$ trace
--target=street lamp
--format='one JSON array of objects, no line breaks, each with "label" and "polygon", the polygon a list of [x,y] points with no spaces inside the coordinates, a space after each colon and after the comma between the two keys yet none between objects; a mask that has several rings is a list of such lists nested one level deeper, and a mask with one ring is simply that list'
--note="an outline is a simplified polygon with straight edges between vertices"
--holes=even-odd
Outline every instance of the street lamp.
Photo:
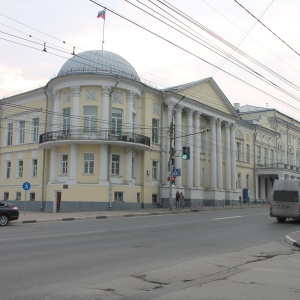
[{"label": "street lamp", "polygon": [[169,165],[170,169],[169,182],[169,210],[172,210],[172,181],[173,173],[172,162],[173,154],[174,154],[172,150],[173,131],[173,126],[174,126],[173,122],[174,114],[174,109],[185,97],[186,96],[182,96],[182,97],[173,107],[171,111],[171,121],[169,129],[170,136],[169,137],[170,146],[169,147]]}]

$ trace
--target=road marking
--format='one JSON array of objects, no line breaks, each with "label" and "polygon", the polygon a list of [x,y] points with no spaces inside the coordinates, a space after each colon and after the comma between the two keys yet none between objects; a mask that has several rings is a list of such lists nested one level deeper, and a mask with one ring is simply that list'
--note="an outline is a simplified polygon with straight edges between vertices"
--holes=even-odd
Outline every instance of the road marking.
[{"label": "road marking", "polygon": [[242,216],[231,216],[233,217],[228,217],[218,218],[210,219],[213,220],[222,220],[227,219],[238,218],[242,218]]}]

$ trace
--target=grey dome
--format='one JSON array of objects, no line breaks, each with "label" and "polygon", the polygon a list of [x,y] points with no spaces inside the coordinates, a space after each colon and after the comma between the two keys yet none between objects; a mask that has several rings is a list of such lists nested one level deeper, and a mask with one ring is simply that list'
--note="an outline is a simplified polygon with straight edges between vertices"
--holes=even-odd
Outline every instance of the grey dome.
[{"label": "grey dome", "polygon": [[93,50],[91,51],[82,52],[74,56],[64,63],[57,76],[61,76],[68,75],[87,73],[104,74],[117,75],[128,78],[133,80],[140,81],[137,73],[130,63],[120,56],[114,53],[108,51],[98,50]]}]

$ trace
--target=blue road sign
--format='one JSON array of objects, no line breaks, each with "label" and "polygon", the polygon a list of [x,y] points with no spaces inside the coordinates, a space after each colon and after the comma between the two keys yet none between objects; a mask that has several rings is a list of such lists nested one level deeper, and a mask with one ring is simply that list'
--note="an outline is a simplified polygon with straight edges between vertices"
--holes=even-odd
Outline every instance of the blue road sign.
[{"label": "blue road sign", "polygon": [[31,186],[32,185],[28,182],[24,182],[22,186],[25,191],[30,190]]},{"label": "blue road sign", "polygon": [[181,176],[180,168],[174,168],[172,172],[172,176],[173,176],[177,177],[175,176]]}]

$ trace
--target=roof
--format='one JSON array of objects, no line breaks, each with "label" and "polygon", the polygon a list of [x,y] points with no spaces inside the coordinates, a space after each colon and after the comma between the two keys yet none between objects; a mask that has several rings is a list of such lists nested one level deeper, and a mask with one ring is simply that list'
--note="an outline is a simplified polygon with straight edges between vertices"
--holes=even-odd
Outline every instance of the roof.
[{"label": "roof", "polygon": [[101,50],[92,50],[83,52],[82,52],[74,56],[64,63],[57,76],[58,77],[68,75],[80,74],[85,73],[90,73],[112,75],[116,75],[138,81],[140,81],[138,74],[130,63],[122,57],[112,52]]}]

